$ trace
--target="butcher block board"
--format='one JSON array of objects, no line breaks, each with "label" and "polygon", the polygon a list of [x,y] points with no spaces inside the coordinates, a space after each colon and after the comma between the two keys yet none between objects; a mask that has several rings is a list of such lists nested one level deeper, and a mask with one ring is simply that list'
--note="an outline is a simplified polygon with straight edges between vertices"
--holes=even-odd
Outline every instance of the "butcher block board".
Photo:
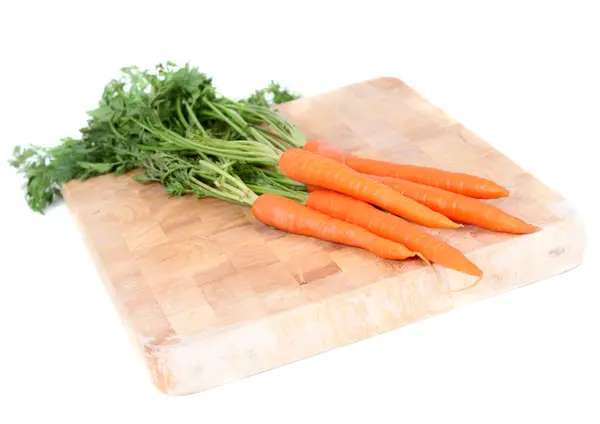
[{"label": "butcher block board", "polygon": [[84,182],[72,181],[64,186],[64,198],[77,223],[127,329],[147,364],[153,382],[160,391],[173,395],[191,394],[246,377],[344,345],[550,277],[576,267],[582,259],[585,242],[584,230],[575,212],[562,197],[396,78],[378,78],[281,105],[278,110],[303,131],[308,138],[319,138],[362,156],[442,168],[491,178],[512,191],[510,197],[489,202],[543,229],[524,236],[496,233],[467,225],[458,230],[427,230],[459,249],[484,272],[485,278],[473,289],[451,292],[474,283],[472,277],[415,259],[398,262],[383,260],[366,251],[275,230],[255,220],[250,209],[211,198],[199,200],[190,196],[169,198],[160,185],[143,185],[126,176],[105,175]]}]

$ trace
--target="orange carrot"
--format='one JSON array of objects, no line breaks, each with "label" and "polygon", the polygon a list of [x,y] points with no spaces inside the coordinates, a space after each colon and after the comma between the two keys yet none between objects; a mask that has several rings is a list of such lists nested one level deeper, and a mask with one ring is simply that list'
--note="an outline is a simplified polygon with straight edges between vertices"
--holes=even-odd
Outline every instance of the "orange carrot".
[{"label": "orange carrot", "polygon": [[380,237],[359,226],[339,220],[315,210],[309,208],[294,200],[274,194],[263,194],[256,199],[252,206],[253,215],[260,221],[275,228],[292,233],[310,236],[329,241],[365,249],[382,258],[400,260],[415,256],[415,254],[403,245]]},{"label": "orange carrot", "polygon": [[333,190],[373,204],[416,223],[433,228],[457,228],[461,226],[439,213],[399,193],[382,183],[374,180],[332,159],[304,150],[296,148],[292,148],[283,152],[279,161],[279,169],[289,178],[303,183]]},{"label": "orange carrot", "polygon": [[306,188],[309,193],[317,190],[322,189],[321,187],[309,184],[305,184]]},{"label": "orange carrot", "polygon": [[320,140],[312,140],[305,143],[303,149],[338,161],[361,173],[394,178],[399,178],[421,184],[439,188],[474,198],[483,199],[491,199],[509,196],[509,191],[505,188],[490,180],[464,173],[459,173],[442,170],[437,168],[403,164],[357,157]]},{"label": "orange carrot", "polygon": [[524,234],[537,231],[541,228],[529,224],[520,219],[509,214],[492,205],[476,199],[433,187],[399,179],[369,175],[369,177],[382,182],[402,194],[458,222],[474,225],[494,231],[518,234]]},{"label": "orange carrot", "polygon": [[410,250],[421,254],[427,259],[442,266],[482,278],[482,271],[465,257],[460,251],[424,231],[423,229],[394,215],[380,210],[367,203],[333,191],[321,189],[316,189],[308,195],[306,204],[310,208],[342,221],[357,225],[381,237],[403,244]]}]

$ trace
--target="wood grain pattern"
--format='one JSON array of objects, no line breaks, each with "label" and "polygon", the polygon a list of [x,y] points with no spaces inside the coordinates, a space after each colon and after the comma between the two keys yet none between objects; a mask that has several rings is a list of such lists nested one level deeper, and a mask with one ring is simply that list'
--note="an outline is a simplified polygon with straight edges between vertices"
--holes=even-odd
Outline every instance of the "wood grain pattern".
[{"label": "wood grain pattern", "polygon": [[168,198],[160,185],[142,185],[125,176],[106,175],[85,182],[73,181],[64,186],[65,199],[76,220],[128,330],[147,363],[155,385],[166,394],[180,395],[198,392],[387,331],[430,316],[561,273],[579,264],[585,244],[584,233],[576,214],[564,199],[396,78],[379,78],[282,105],[279,109],[309,137],[317,137],[362,156],[444,168],[491,178],[511,190],[511,197],[490,202],[544,230],[523,236],[495,233],[468,225],[458,230],[428,230],[466,253],[485,273],[485,279],[474,289],[455,293],[447,292],[470,284],[473,278],[438,266],[428,268],[419,259],[397,262],[381,260],[368,252],[297,235],[286,234],[255,221],[249,208],[213,199],[197,200],[191,197]]}]

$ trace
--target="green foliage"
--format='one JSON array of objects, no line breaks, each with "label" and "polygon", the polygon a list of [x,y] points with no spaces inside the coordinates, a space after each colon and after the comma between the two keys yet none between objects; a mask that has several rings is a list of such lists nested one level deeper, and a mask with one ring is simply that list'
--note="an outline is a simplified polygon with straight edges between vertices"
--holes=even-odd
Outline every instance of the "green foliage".
[{"label": "green foliage", "polygon": [[[16,147],[10,163],[24,178],[25,197],[32,211],[42,212],[61,197],[61,186],[72,178],[82,180],[108,173],[122,174],[137,168],[144,170],[144,176],[135,178],[141,182],[160,182],[171,196],[192,193],[199,197],[212,196],[239,203],[250,202],[255,195],[235,173],[233,164],[242,163],[272,165],[288,144],[299,146],[303,141],[301,133],[268,107],[300,97],[272,81],[268,87],[256,91],[248,98],[235,101],[218,94],[210,77],[188,64],[180,67],[171,62],[156,65],[154,71],[142,70],[134,66],[121,69],[121,75],[106,85],[96,109],[89,111],[87,125],[80,130],[80,139],[64,138],[56,147],[46,148],[36,146]],[[270,124],[269,132],[263,127],[265,123]]]},{"label": "green foliage", "polygon": [[263,89],[257,90],[250,96],[246,99],[242,100],[242,102],[262,106],[270,106],[295,100],[301,96],[297,93],[293,92],[286,88],[284,88],[278,83],[271,81],[269,85]]}]

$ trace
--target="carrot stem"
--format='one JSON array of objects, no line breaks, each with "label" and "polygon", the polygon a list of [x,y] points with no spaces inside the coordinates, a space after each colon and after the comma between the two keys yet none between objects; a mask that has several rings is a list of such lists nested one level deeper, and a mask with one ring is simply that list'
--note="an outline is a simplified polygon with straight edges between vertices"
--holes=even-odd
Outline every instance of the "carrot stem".
[{"label": "carrot stem", "polygon": [[255,193],[260,195],[265,194],[272,194],[292,199],[297,201],[301,203],[301,204],[305,204],[307,199],[307,194],[299,192],[271,187],[264,186],[247,183],[247,187],[254,191]]},{"label": "carrot stem", "polygon": [[176,112],[182,125],[187,129],[190,129],[190,126],[183,114],[182,107],[181,108],[182,100],[180,96],[177,100],[176,107]]}]

